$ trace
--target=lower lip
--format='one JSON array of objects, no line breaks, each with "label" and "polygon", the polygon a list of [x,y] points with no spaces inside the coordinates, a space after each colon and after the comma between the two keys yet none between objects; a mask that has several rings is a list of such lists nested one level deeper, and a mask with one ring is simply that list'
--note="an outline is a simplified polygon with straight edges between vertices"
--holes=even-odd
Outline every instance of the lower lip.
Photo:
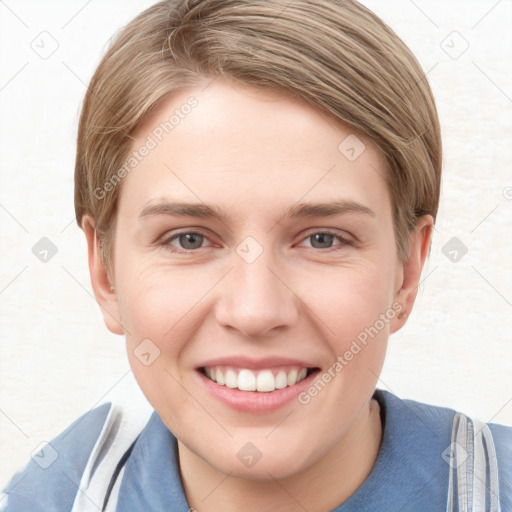
[{"label": "lower lip", "polygon": [[236,388],[230,388],[212,381],[199,371],[195,371],[198,377],[200,382],[207,390],[212,395],[221,402],[236,410],[243,412],[260,413],[268,413],[279,409],[291,402],[302,392],[306,390],[311,384],[313,380],[317,375],[318,371],[313,372],[301,381],[292,386],[268,392],[246,391],[242,391]]}]

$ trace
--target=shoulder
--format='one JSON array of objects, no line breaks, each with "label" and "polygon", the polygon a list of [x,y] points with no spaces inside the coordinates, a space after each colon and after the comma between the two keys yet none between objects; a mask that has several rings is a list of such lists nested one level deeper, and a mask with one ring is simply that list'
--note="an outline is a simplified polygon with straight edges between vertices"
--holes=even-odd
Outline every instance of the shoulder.
[{"label": "shoulder", "polygon": [[[399,418],[400,422],[422,428],[411,428],[410,433],[413,438],[416,434],[424,436],[426,429],[437,436],[443,434],[445,438],[448,433],[451,435],[453,418],[457,413],[453,409],[431,405],[407,399],[403,400],[388,392],[379,390],[376,393],[376,397],[380,402],[385,404],[386,411],[393,413],[394,418]],[[500,470],[502,467],[512,481],[512,427],[498,424],[488,423],[486,425],[491,433]]]},{"label": "shoulder", "polygon": [[102,432],[111,408],[112,404],[106,403],[88,412],[79,418],[58,436],[43,447],[38,453],[34,454],[25,469],[15,475],[4,490],[6,497],[3,501],[2,507],[10,512],[27,511],[35,512],[52,510],[56,512],[70,510],[79,486],[82,475],[95,445]]},{"label": "shoulder", "polygon": [[[390,393],[378,390],[375,397],[384,406],[385,414],[385,423],[389,419],[391,430],[387,435],[400,437],[400,446],[407,445],[409,450],[422,451],[422,460],[432,459],[437,461],[437,467],[443,469],[443,475],[453,464],[452,442],[454,417],[459,414],[454,410],[449,408],[434,406],[411,400],[403,400]],[[485,424],[466,417],[475,432],[484,427],[490,432],[491,446],[484,440],[484,448],[490,462],[497,463],[500,498],[503,510],[512,510],[512,427],[489,423]]]},{"label": "shoulder", "polygon": [[386,426],[390,428],[389,434],[396,432],[401,436],[402,441],[404,436],[412,443],[417,442],[418,438],[424,439],[425,437],[439,439],[442,445],[450,440],[452,423],[455,414],[454,410],[449,408],[430,405],[409,399],[402,399],[395,395],[386,391],[381,390],[377,390],[374,396],[380,404],[383,412],[383,419]]},{"label": "shoulder", "polygon": [[[425,428],[431,429],[435,433],[442,431],[451,431],[453,419],[456,413],[455,409],[431,405],[413,400],[409,399],[402,399],[395,395],[389,392],[378,389],[375,393],[375,397],[387,412],[391,412],[394,417],[399,417],[401,423],[407,421],[414,419]],[[512,448],[512,427],[491,423],[487,423],[495,441],[499,448],[509,455]]]}]

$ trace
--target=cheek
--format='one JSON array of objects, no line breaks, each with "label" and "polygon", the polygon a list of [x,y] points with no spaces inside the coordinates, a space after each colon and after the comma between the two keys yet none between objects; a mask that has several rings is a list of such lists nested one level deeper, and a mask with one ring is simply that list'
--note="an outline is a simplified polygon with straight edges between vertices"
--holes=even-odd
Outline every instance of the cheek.
[{"label": "cheek", "polygon": [[126,327],[126,347],[131,368],[140,387],[151,404],[157,411],[167,411],[174,418],[177,410],[183,412],[191,406],[183,390],[185,374],[182,366],[184,350],[192,337],[200,320],[197,315],[201,312],[201,298],[207,293],[209,280],[191,279],[191,274],[179,269],[144,266],[125,261],[124,268],[130,270],[118,272],[118,287],[120,311],[123,323]]},{"label": "cheek", "polygon": [[[337,407],[345,407],[344,402],[353,400],[353,407],[357,407],[357,400],[372,393],[381,370],[385,357],[391,322],[397,313],[392,306],[393,302],[394,276],[393,272],[383,272],[381,265],[367,265],[355,267],[336,269],[327,273],[322,280],[314,279],[303,279],[303,292],[307,298],[305,302],[312,312],[309,316],[315,323],[330,353],[331,361],[328,368],[330,375],[324,377],[335,384],[331,389],[339,389],[330,396]],[[342,389],[351,390],[345,393]]]},{"label": "cheek", "polygon": [[156,344],[162,348],[171,340],[183,337],[183,328],[190,323],[201,300],[211,286],[208,276],[202,273],[200,278],[195,270],[188,269],[138,264],[126,261],[117,279],[119,283],[118,288],[120,313],[129,333],[127,337],[133,343],[136,337],[150,338]]},{"label": "cheek", "polygon": [[[310,416],[322,418],[325,408],[338,412],[341,418],[347,420],[372,396],[385,359],[391,321],[398,313],[393,307],[393,285],[394,275],[383,273],[380,266],[366,267],[338,269],[323,279],[325,286],[319,286],[319,281],[314,282],[303,281],[303,291],[308,290],[306,304],[311,311],[309,315],[330,354],[330,360],[317,379],[323,382],[315,381],[298,400],[302,404],[311,404]],[[326,428],[334,438],[339,435],[339,424],[333,421]],[[321,399],[316,399],[321,394]]]},{"label": "cheek", "polygon": [[335,269],[329,269],[323,276],[315,275],[303,277],[302,287],[306,305],[315,313],[329,339],[339,340],[341,350],[349,339],[356,338],[364,329],[373,325],[377,322],[379,329],[386,331],[378,320],[385,314],[393,315],[392,302],[394,294],[394,276],[392,272],[383,272],[381,268],[373,265],[366,265],[364,269],[360,266]]}]

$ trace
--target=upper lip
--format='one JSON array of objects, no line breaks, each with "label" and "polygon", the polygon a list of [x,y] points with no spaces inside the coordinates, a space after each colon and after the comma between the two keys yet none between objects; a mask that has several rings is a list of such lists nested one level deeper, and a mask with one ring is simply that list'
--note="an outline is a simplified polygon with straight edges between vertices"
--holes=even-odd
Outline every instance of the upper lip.
[{"label": "upper lip", "polygon": [[304,368],[315,368],[319,366],[303,361],[294,358],[280,357],[250,358],[246,356],[232,356],[230,357],[221,357],[207,360],[198,365],[197,368],[221,366],[228,366],[252,370],[256,370],[269,369],[274,367],[289,366],[294,366]]}]

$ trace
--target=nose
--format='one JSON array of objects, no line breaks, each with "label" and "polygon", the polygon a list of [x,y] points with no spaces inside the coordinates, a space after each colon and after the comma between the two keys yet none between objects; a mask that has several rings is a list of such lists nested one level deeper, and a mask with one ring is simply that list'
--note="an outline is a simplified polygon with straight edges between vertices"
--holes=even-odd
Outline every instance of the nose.
[{"label": "nose", "polygon": [[299,317],[300,300],[294,292],[291,283],[287,283],[285,273],[279,271],[274,259],[268,256],[264,252],[256,261],[249,263],[235,255],[234,267],[223,282],[221,293],[216,305],[216,320],[222,327],[233,329],[247,337],[258,338],[273,336],[294,325]]}]

